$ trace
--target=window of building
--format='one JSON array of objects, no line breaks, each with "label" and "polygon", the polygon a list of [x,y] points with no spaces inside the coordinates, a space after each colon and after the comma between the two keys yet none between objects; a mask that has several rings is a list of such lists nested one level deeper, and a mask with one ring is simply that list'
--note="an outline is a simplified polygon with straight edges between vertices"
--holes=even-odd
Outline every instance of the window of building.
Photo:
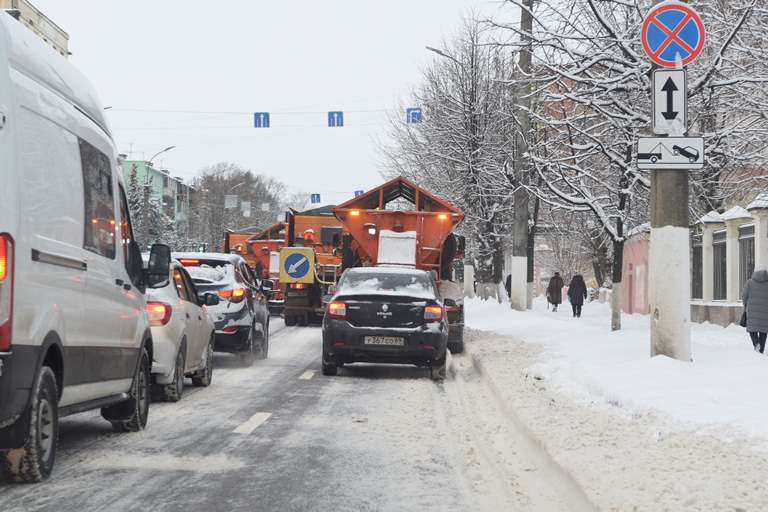
[{"label": "window of building", "polygon": [[744,285],[751,276],[754,271],[755,263],[755,239],[754,241],[755,230],[754,225],[741,227],[739,230],[739,271],[740,282],[739,295],[743,291]]},{"label": "window of building", "polygon": [[726,300],[727,296],[727,268],[726,235],[725,231],[721,231],[713,234],[713,270],[714,274],[713,287],[713,296],[714,300]]},{"label": "window of building", "polygon": [[114,191],[112,177],[112,170],[109,158],[93,146],[81,139],[79,143],[82,169],[84,181],[84,200],[85,212],[84,245],[85,249],[113,260],[116,255]]},{"label": "window of building", "polygon": [[694,299],[703,299],[703,253],[701,237],[695,237],[693,241],[692,250],[691,273],[691,297]]}]

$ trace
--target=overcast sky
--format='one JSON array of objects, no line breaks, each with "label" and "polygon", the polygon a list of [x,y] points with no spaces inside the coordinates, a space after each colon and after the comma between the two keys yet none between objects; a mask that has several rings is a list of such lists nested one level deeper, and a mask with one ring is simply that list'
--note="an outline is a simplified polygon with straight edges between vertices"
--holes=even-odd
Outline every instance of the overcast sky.
[{"label": "overcast sky", "polygon": [[[156,160],[175,175],[190,178],[202,167],[221,161],[231,161],[284,181],[293,191],[338,193],[368,188],[380,182],[376,139],[385,133],[386,112],[408,98],[425,64],[434,57],[425,50],[426,45],[437,46],[460,25],[462,17],[474,11],[488,13],[499,9],[499,0],[220,0],[216,2],[193,0],[33,0],[34,4],[70,34],[71,60],[92,79],[105,104],[113,107],[109,115],[120,151],[136,158],[148,158],[165,146],[178,146]],[[271,111],[271,129],[253,129],[253,111]],[[328,110],[345,110],[345,128],[327,129]]]}]

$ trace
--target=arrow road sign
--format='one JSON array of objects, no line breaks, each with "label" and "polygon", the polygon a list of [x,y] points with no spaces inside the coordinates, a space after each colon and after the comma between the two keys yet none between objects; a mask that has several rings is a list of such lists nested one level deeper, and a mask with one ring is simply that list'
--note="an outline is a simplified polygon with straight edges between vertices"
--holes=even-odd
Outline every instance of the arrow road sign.
[{"label": "arrow road sign", "polygon": [[328,111],[328,127],[344,127],[344,113],[341,111]]},{"label": "arrow road sign", "polygon": [[663,134],[675,136],[683,136],[687,130],[687,100],[686,73],[684,69],[670,70],[664,70],[660,69],[653,72],[653,133],[658,134]]},{"label": "arrow road sign", "polygon": [[686,170],[704,168],[704,139],[699,137],[641,137],[638,141],[637,165],[639,169],[674,169]]},{"label": "arrow road sign", "polygon": [[703,23],[698,13],[688,5],[677,2],[665,2],[649,10],[642,27],[641,38],[644,51],[653,62],[662,67],[675,68],[679,59],[683,65],[687,65],[698,57],[703,48],[705,39],[705,31]]},{"label": "arrow road sign", "polygon": [[270,128],[270,112],[254,112],[254,128]]},{"label": "arrow road sign", "polygon": [[309,271],[309,259],[304,255],[300,253],[295,253],[288,256],[285,260],[284,265],[285,271],[290,277],[299,279],[307,275]]}]

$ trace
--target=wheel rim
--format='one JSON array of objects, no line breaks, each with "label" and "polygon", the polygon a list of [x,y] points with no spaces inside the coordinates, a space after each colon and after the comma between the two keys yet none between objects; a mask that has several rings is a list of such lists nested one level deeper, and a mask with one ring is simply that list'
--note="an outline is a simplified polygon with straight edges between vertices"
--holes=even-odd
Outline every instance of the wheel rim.
[{"label": "wheel rim", "polygon": [[39,404],[38,413],[38,424],[37,426],[40,438],[40,447],[43,461],[49,461],[52,452],[54,437],[54,416],[52,407],[47,399],[41,399]]}]

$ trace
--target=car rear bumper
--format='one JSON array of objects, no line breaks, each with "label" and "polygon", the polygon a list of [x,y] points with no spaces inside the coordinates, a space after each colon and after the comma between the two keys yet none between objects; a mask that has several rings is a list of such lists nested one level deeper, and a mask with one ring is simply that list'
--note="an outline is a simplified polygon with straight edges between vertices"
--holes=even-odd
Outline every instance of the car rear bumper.
[{"label": "car rear bumper", "polygon": [[250,326],[240,326],[236,332],[232,333],[227,333],[216,331],[215,336],[215,351],[230,353],[237,353],[245,351],[249,348],[249,342]]},{"label": "car rear bumper", "polygon": [[0,375],[0,449],[18,448],[25,442],[28,429],[28,408],[40,354],[40,347],[34,346],[15,345],[10,353],[3,353],[0,357],[1,370]]},{"label": "car rear bumper", "polygon": [[[362,362],[428,365],[434,361],[444,359],[448,338],[448,334],[445,330],[419,329],[387,329],[357,328],[344,321],[331,321],[326,322],[323,329],[323,347],[326,357],[342,363]],[[379,345],[369,345],[364,342],[366,336],[402,337],[405,343],[401,346]]]},{"label": "car rear bumper", "polygon": [[174,340],[168,335],[168,331],[163,327],[151,327],[153,343],[153,356],[152,373],[158,384],[170,384],[175,368],[176,357],[179,347],[179,342]]}]

